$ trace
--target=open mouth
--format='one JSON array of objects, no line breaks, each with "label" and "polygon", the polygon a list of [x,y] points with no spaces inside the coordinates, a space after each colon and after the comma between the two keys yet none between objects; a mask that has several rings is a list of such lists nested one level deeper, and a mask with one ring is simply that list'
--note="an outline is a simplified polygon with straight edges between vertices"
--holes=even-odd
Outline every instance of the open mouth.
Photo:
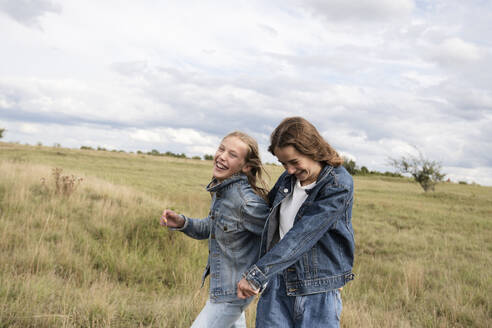
[{"label": "open mouth", "polygon": [[215,164],[218,169],[223,170],[227,170],[228,168],[228,167],[218,162],[215,163]]}]

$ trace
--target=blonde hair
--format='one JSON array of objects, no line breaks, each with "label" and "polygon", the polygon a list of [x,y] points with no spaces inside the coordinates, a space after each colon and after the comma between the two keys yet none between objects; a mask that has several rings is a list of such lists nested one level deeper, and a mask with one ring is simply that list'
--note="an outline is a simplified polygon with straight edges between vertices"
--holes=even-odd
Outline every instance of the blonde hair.
[{"label": "blonde hair", "polygon": [[310,122],[301,117],[288,117],[283,120],[271,134],[271,143],[268,149],[274,156],[274,151],[277,147],[281,148],[291,145],[300,153],[316,161],[328,164],[335,167],[342,165],[344,160],[336,151],[333,147],[329,145]]},{"label": "blonde hair", "polygon": [[245,173],[251,186],[256,194],[266,200],[268,192],[267,185],[262,176],[264,171],[266,173],[261,161],[260,157],[258,144],[254,138],[243,132],[239,131],[235,131],[226,135],[222,140],[224,140],[230,137],[235,137],[241,140],[245,144],[247,145],[247,153],[245,159],[245,166],[249,166],[250,170]]}]

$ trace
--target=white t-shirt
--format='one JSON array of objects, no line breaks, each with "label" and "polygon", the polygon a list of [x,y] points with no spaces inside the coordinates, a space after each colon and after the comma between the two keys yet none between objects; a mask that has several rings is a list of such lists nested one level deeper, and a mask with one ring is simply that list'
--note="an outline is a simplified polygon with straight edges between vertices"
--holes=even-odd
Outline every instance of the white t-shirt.
[{"label": "white t-shirt", "polygon": [[299,180],[296,179],[293,192],[286,198],[282,202],[280,206],[279,235],[281,239],[292,227],[294,223],[294,220],[299,209],[308,196],[307,192],[305,191],[312,188],[316,185],[316,181],[310,184],[305,186],[301,186]]}]

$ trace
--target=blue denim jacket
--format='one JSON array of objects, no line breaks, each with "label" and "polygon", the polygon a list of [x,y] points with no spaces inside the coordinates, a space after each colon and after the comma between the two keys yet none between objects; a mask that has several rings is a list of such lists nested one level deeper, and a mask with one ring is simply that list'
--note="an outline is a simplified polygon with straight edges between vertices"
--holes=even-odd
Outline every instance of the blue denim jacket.
[{"label": "blue denim jacket", "polygon": [[266,283],[273,275],[282,272],[285,281],[288,295],[297,296],[313,294],[339,288],[355,277],[352,271],[355,247],[351,216],[353,201],[353,179],[343,166],[335,167],[327,165],[322,170],[313,189],[306,190],[308,196],[296,215],[293,226],[280,241],[278,232],[280,204],[293,190],[296,177],[285,172],[281,175],[276,184],[269,194],[269,198],[272,208],[262,236],[261,257],[243,276],[254,286],[258,288],[264,287]]},{"label": "blue denim jacket", "polygon": [[244,174],[237,174],[217,184],[214,180],[206,187],[212,194],[212,201],[208,218],[202,219],[194,219],[186,217],[184,226],[178,229],[194,239],[209,239],[209,251],[208,262],[202,278],[202,287],[206,277],[210,274],[210,301],[217,303],[237,300],[237,284],[241,278],[241,274],[251,266],[259,258],[260,238],[269,209],[267,202],[254,192]]}]

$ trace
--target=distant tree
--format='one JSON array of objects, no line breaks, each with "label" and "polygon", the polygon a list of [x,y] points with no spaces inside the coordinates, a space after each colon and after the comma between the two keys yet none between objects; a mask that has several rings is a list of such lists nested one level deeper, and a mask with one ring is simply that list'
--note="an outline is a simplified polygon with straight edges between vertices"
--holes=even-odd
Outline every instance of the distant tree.
[{"label": "distant tree", "polygon": [[193,156],[192,159],[199,160],[201,160],[201,157],[199,156]]},{"label": "distant tree", "polygon": [[160,152],[158,150],[154,149],[152,149],[151,152],[146,153],[149,155],[152,155],[156,156],[160,155]]},{"label": "distant tree", "polygon": [[438,182],[442,181],[446,174],[441,173],[441,165],[439,162],[430,160],[424,157],[422,153],[417,149],[419,154],[418,156],[412,155],[398,159],[390,158],[389,161],[392,166],[396,169],[398,173],[406,173],[411,175],[417,183],[419,183],[425,192],[430,190],[434,191],[435,186]]},{"label": "distant tree", "polygon": [[0,139],[3,138],[3,133],[4,135],[5,130],[6,129],[2,128],[0,130]]},{"label": "distant tree", "polygon": [[214,156],[209,154],[206,154],[203,156],[204,160],[213,160]]},{"label": "distant tree", "polygon": [[344,162],[343,165],[348,172],[352,175],[356,175],[358,173],[358,169],[354,160],[346,158],[344,158]]},{"label": "distant tree", "polygon": [[84,146],[84,145],[79,148],[82,150],[93,150],[93,148],[89,146]]},{"label": "distant tree", "polygon": [[360,170],[360,174],[363,175],[368,175],[370,173],[368,169],[366,168],[368,167],[362,166]]}]

